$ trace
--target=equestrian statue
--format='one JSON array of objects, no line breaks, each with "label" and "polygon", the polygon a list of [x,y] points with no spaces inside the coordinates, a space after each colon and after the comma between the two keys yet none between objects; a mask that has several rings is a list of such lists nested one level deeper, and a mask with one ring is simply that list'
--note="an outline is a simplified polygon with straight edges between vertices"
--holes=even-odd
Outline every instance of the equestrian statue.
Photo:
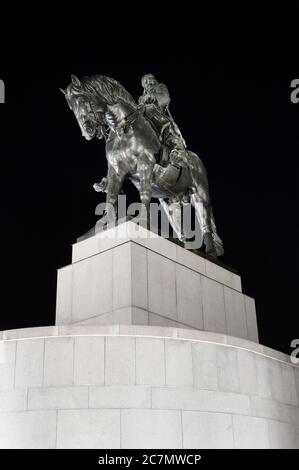
[{"label": "equestrian statue", "polygon": [[117,216],[117,206],[118,196],[126,179],[130,179],[140,192],[141,207],[140,220],[149,225],[151,197],[158,198],[168,217],[169,222],[181,242],[186,242],[188,229],[184,227],[182,215],[182,206],[192,203],[199,225],[206,254],[215,257],[223,255],[223,244],[217,233],[209,192],[207,173],[201,159],[193,152],[187,149],[186,143],[169,110],[170,97],[166,85],[158,82],[152,74],[147,74],[142,77],[143,92],[137,103],[118,81],[102,75],[93,75],[79,79],[73,75],[70,85],[63,92],[70,108],[74,113],[84,137],[88,140],[96,138],[105,139],[108,170],[107,176],[99,183],[94,183],[94,189],[99,192],[106,192],[106,214],[96,223],[95,232],[102,230],[104,226],[115,224]]}]

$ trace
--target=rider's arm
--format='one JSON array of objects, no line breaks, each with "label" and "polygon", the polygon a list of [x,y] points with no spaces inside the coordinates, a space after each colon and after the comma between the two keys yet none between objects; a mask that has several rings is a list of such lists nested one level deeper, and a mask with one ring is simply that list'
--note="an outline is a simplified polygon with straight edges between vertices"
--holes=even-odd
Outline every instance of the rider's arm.
[{"label": "rider's arm", "polygon": [[162,83],[158,85],[155,90],[155,96],[157,100],[159,106],[163,108],[163,107],[168,106],[170,102],[170,98],[168,90],[168,88]]},{"label": "rider's arm", "polygon": [[138,102],[138,104],[144,104],[144,103],[146,96],[145,94],[144,94],[140,96]]}]

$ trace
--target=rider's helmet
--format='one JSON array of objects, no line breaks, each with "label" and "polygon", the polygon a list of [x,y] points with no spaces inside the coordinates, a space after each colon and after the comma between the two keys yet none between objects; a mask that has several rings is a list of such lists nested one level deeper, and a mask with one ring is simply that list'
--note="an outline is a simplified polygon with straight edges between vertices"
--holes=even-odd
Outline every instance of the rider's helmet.
[{"label": "rider's helmet", "polygon": [[146,86],[150,87],[156,84],[157,82],[153,74],[146,74],[142,77],[141,81],[142,87],[145,88]]}]

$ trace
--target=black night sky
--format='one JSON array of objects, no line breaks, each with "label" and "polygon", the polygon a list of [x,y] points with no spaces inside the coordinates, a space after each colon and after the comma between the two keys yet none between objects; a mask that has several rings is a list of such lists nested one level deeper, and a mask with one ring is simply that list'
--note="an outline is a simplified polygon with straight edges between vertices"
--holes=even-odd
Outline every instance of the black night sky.
[{"label": "black night sky", "polygon": [[[287,75],[278,78],[257,73],[245,78],[235,73],[209,76],[200,72],[195,59],[189,62],[179,64],[169,60],[162,63],[110,63],[97,62],[81,65],[76,64],[69,70],[56,69],[50,73],[34,73],[18,75],[14,72],[1,72],[0,77],[6,83],[6,104],[0,106],[1,203],[2,247],[1,261],[2,279],[0,330],[55,324],[56,269],[71,262],[71,243],[95,224],[94,208],[105,197],[94,192],[92,185],[107,173],[103,141],[86,142],[82,137],[78,126],[59,89],[69,85],[71,72],[79,76],[97,73],[110,76],[120,81],[136,100],[142,92],[140,80],[143,74],[150,72],[168,86],[172,100],[170,109],[190,148],[202,158],[208,171],[211,195],[218,231],[224,243],[225,255],[221,260],[238,271],[242,277],[243,291],[256,299],[259,332],[261,343],[290,354],[290,340],[299,337],[298,272],[298,209],[299,103],[295,106],[290,99],[290,83],[297,76]],[[139,195],[129,182],[125,187],[129,203]]]}]

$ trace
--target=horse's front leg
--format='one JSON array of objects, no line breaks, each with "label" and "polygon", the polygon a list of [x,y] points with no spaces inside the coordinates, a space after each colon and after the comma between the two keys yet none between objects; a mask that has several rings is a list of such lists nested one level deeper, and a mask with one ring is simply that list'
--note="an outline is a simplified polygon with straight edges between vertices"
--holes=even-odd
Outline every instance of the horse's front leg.
[{"label": "horse's front leg", "polygon": [[139,216],[140,224],[149,229],[150,227],[150,205],[152,193],[152,185],[154,164],[148,159],[143,160],[138,163],[138,171],[140,182],[140,197],[142,206],[141,207],[141,212]]},{"label": "horse's front leg", "polygon": [[108,227],[115,225],[117,218],[117,208],[118,196],[120,192],[123,182],[125,174],[117,174],[113,167],[109,165],[107,177],[107,186],[106,209],[106,213],[96,224],[96,232],[103,230],[104,226]]}]

